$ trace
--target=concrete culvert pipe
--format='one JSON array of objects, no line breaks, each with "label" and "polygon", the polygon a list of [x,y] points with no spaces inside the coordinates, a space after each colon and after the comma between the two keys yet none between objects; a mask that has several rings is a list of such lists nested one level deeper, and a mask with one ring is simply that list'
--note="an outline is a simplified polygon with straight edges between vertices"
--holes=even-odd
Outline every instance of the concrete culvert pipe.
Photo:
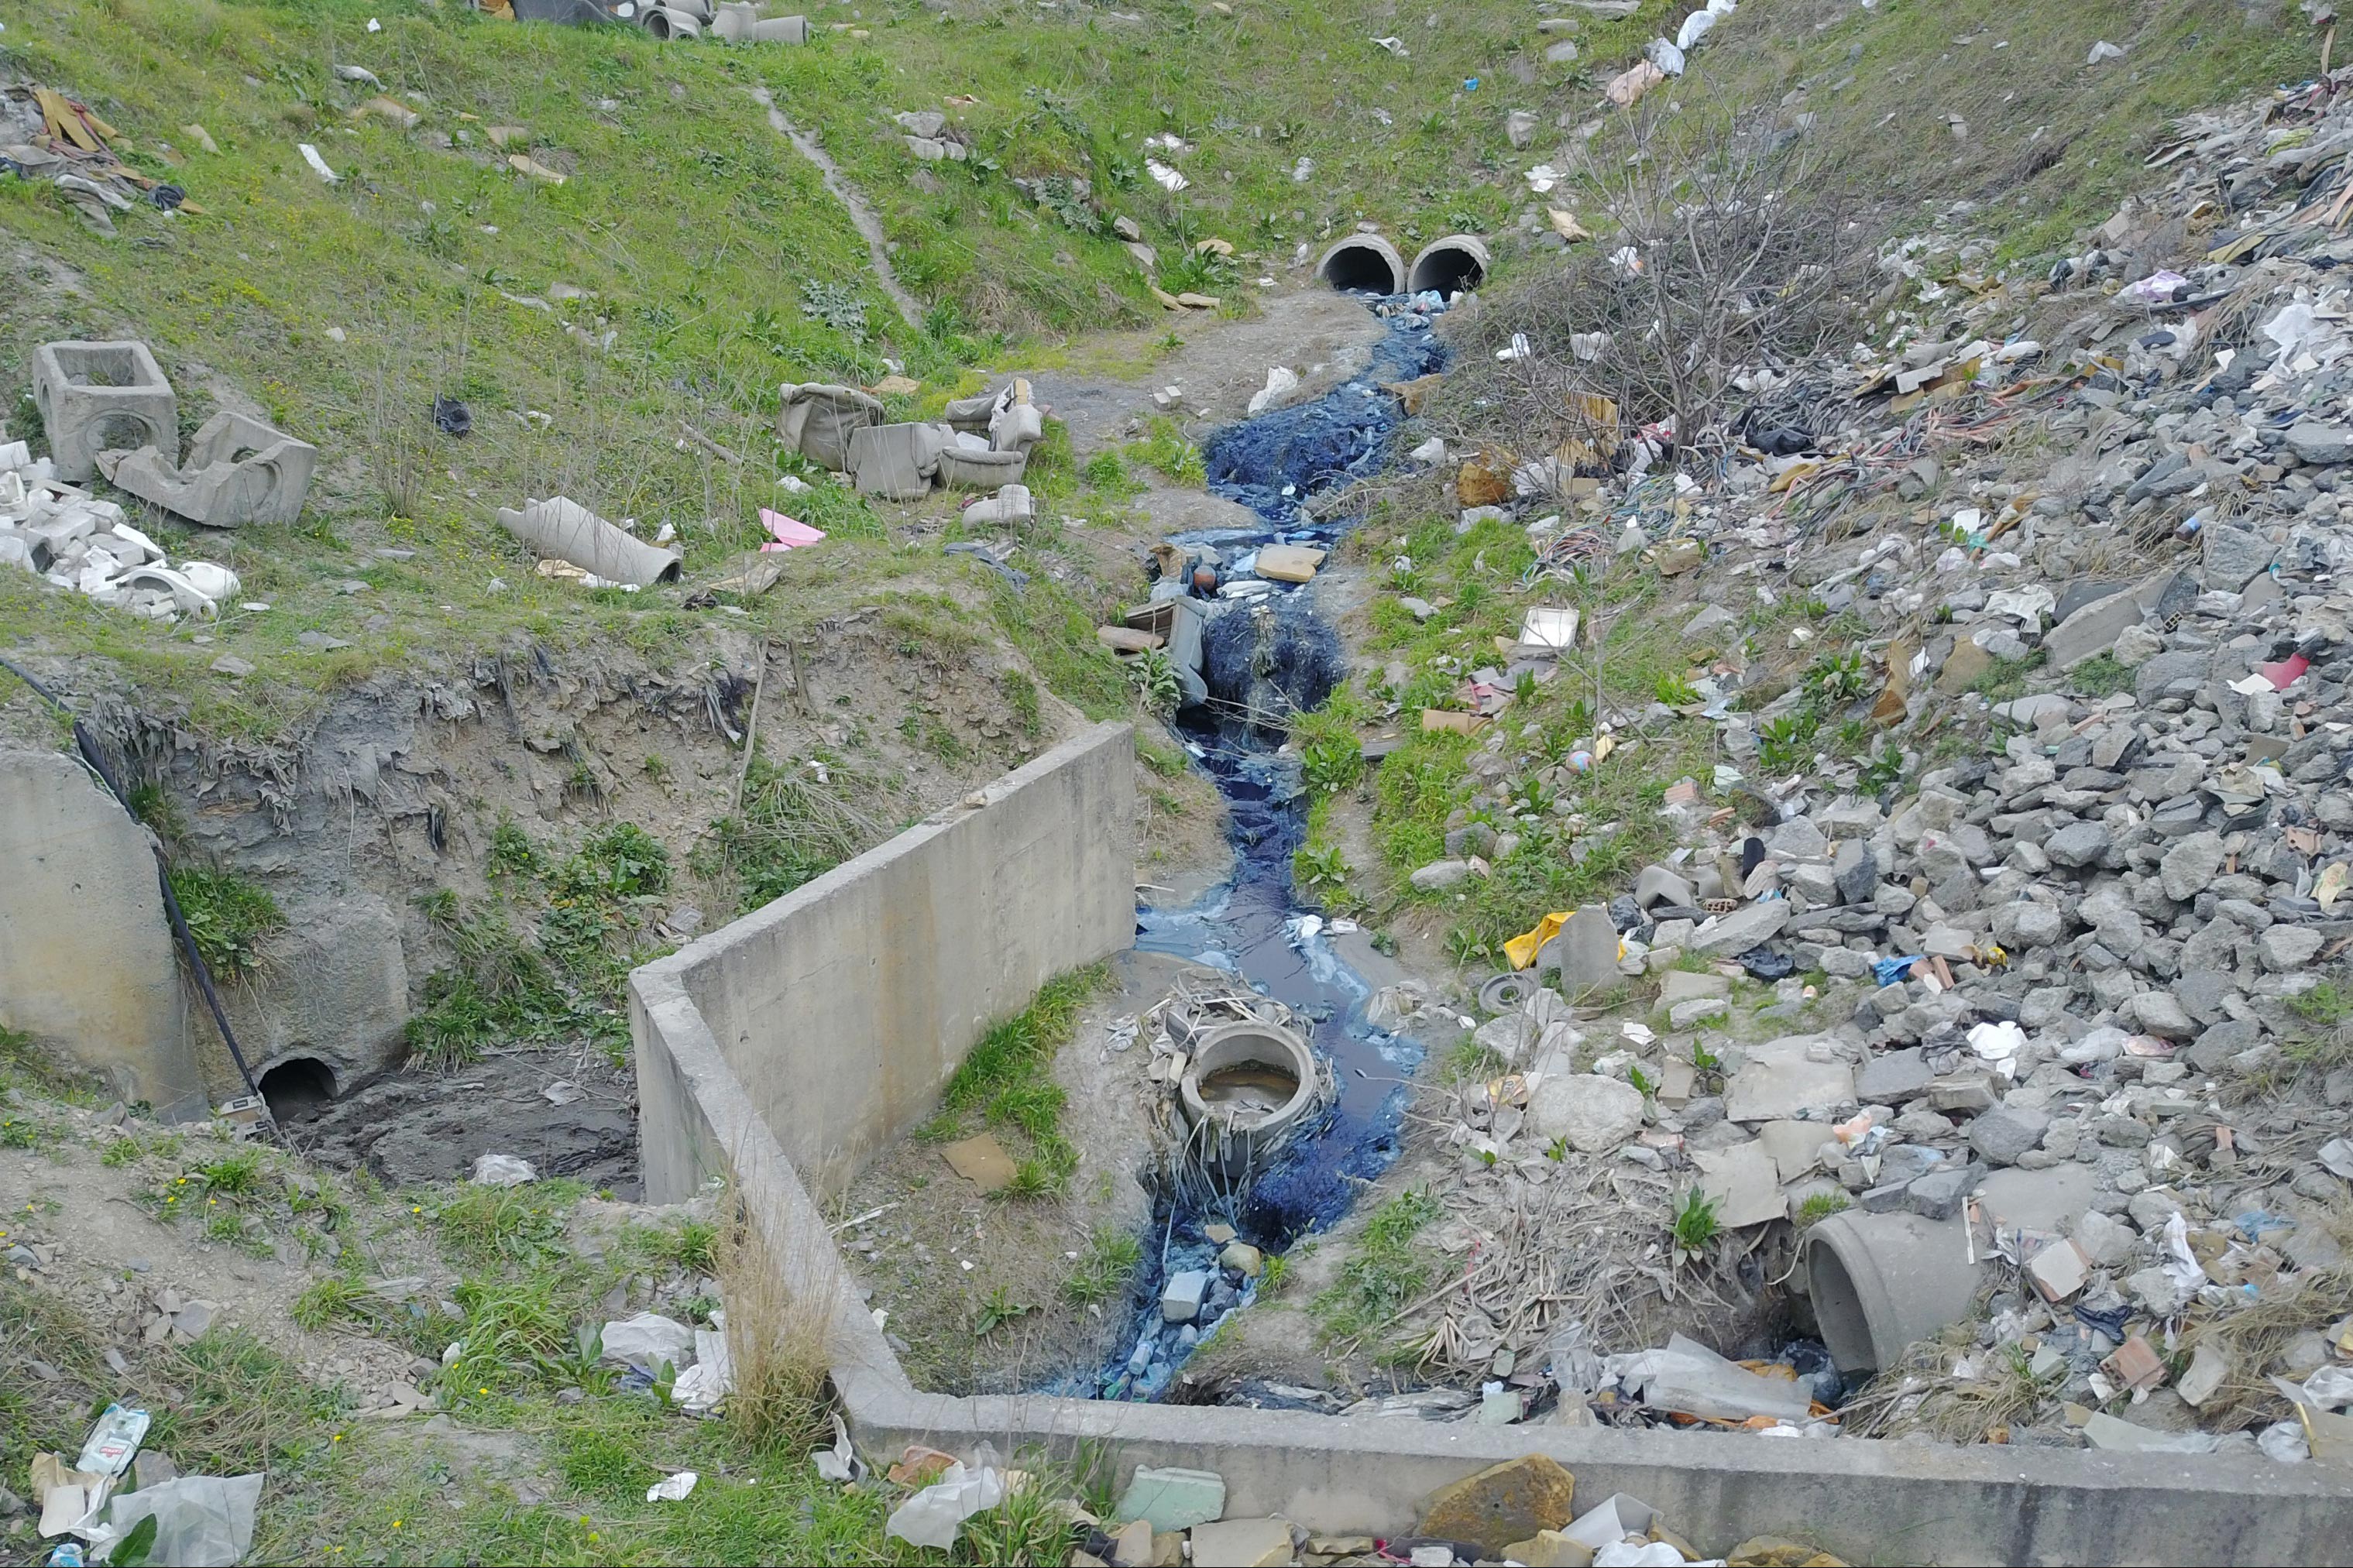
[{"label": "concrete culvert pipe", "polygon": [[1911,1213],[1845,1213],[1831,1215],[1804,1231],[1799,1263],[1821,1337],[1841,1373],[1869,1373],[1894,1366],[1909,1346],[1968,1315],[1980,1283],[1962,1220],[1933,1221]]},{"label": "concrete culvert pipe", "polygon": [[1201,1163],[1231,1170],[1249,1165],[1271,1152],[1315,1107],[1322,1080],[1306,1043],[1289,1028],[1240,1021],[1211,1031],[1198,1042],[1194,1061],[1180,1083],[1180,1106],[1188,1124],[1197,1131]]},{"label": "concrete culvert pipe", "polygon": [[1414,258],[1409,274],[1409,290],[1416,294],[1433,290],[1447,298],[1480,288],[1490,265],[1489,252],[1482,240],[1472,235],[1446,235],[1424,247]]},{"label": "concrete culvert pipe", "polygon": [[1316,274],[1335,289],[1390,295],[1404,292],[1408,271],[1400,253],[1388,241],[1376,235],[1356,234],[1342,238],[1329,248],[1319,262]]}]

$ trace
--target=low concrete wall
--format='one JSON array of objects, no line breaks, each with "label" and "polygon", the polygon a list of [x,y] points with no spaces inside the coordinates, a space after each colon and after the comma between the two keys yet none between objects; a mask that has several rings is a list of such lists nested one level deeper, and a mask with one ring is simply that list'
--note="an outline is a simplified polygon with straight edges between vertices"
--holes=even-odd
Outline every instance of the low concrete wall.
[{"label": "low concrete wall", "polygon": [[940,1089],[987,1025],[1023,1009],[1046,979],[1132,945],[1134,929],[1133,738],[1129,726],[1106,723],[1059,747],[890,841],[632,975],[632,1017],[641,1082],[643,1169],[649,1201],[686,1198],[712,1168],[712,1147],[699,1148],[701,1115],[659,1097],[665,1071],[645,1013],[654,1001],[689,1004],[785,1152],[821,1197],[841,1189],[871,1156],[935,1111]]},{"label": "low concrete wall", "polygon": [[[1121,1482],[1136,1464],[1214,1468],[1227,1479],[1229,1517],[1280,1512],[1320,1533],[1406,1532],[1422,1499],[1438,1487],[1522,1453],[1546,1452],[1572,1471],[1587,1503],[1622,1489],[1661,1509],[1669,1526],[1713,1554],[1757,1533],[1801,1539],[1856,1563],[2353,1563],[2353,1473],[2316,1464],[1997,1447],[1947,1447],[1856,1440],[1776,1441],[1747,1436],[1440,1424],[1240,1409],[1112,1404],[1040,1396],[958,1398],[915,1390],[849,1279],[816,1199],[760,1106],[822,1088],[778,1081],[754,1094],[700,1005],[689,974],[734,951],[730,935],[765,919],[789,899],[632,976],[632,1006],[649,1195],[683,1197],[705,1173],[726,1169],[794,1299],[828,1315],[832,1378],[858,1444],[879,1458],[916,1440],[967,1455],[984,1439],[998,1450],[1106,1446],[1117,1456]],[[1127,910],[1108,946],[1097,940],[1049,972],[1126,943]],[[981,908],[961,939],[986,945],[997,940]],[[872,1071],[852,1052],[821,1060],[817,1070]],[[1032,766],[1068,765],[1066,753],[1103,742],[1091,736]],[[1060,825],[1064,835],[1088,831],[1075,816]]]},{"label": "low concrete wall", "polygon": [[37,1046],[74,1068],[101,1075],[126,1101],[145,1101],[164,1120],[209,1115],[210,1105],[194,1053],[188,1016],[157,879],[157,864],[147,832],[70,755],[13,748],[0,750],[0,1025],[31,1035]]}]

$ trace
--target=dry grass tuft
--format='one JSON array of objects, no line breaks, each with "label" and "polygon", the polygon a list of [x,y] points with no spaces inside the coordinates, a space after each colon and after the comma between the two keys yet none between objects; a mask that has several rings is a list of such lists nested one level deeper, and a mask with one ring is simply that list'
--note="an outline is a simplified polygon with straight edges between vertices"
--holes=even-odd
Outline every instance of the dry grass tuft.
[{"label": "dry grass tuft", "polygon": [[750,1444],[782,1447],[830,1446],[828,1384],[834,1296],[829,1280],[797,1295],[787,1287],[784,1270],[761,1228],[752,1221],[732,1190],[723,1197],[721,1212],[729,1217],[718,1245],[716,1271],[726,1307],[726,1332],[735,1384],[726,1409],[740,1436]]}]

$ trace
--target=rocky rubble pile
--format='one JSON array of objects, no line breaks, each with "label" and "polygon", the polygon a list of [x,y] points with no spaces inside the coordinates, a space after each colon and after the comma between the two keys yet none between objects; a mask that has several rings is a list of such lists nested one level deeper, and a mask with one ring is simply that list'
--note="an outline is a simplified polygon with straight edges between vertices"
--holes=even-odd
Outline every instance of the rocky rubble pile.
[{"label": "rocky rubble pile", "polygon": [[[1525,1004],[1481,1036],[1528,1075],[1528,1133],[1691,1177],[1732,1227],[1855,1208],[1968,1228],[2004,1271],[1977,1348],[2011,1352],[2033,1381],[2016,1430],[2110,1447],[2211,1448],[2223,1435],[2284,1458],[2348,1453],[2345,1245],[2353,1214],[2353,1002],[2337,965],[2353,939],[2353,322],[2334,269],[2348,257],[2353,70],[2235,112],[2192,119],[2151,159],[2175,184],[2129,204],[2047,277],[2000,278],[1968,207],[1885,252],[1880,342],[1736,378],[1751,403],[1723,414],[1730,458],[1699,479],[1663,429],[1626,430],[1612,476],[1503,501],[1540,552],[1525,586],[1572,594],[1571,564],[1609,553],[1705,584],[1680,637],[1695,676],[1687,702],[1599,711],[1572,765],[1554,765],[1505,710],[1470,759],[1473,790],[1422,886],[1458,883],[1556,829],[1506,785],[1532,775],[1562,792],[1549,813],[1585,831],[1574,795],[1588,769],[1641,765],[1643,740],[1694,717],[1713,721],[1727,764],[1671,788],[1663,812],[1678,847],[1611,903],[1549,921],[1514,958],[1587,1000],[1627,973],[1661,976],[1661,1037],[1641,1024],[1595,1049]],[[1940,1386],[1995,1375],[2010,1361],[1969,1351],[1894,1391],[1913,1413]],[[2232,1321],[2300,1300],[2299,1331],[2233,1347]],[[1731,1030],[1728,981],[1745,975],[1776,984],[1752,1035]],[[1894,1355],[1836,1346],[1843,1371],[1894,1366]]]}]

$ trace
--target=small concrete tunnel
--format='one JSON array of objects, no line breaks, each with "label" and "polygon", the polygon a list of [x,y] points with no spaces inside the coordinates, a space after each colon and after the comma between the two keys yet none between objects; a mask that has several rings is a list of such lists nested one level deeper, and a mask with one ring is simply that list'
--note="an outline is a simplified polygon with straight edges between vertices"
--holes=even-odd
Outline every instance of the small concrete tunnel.
[{"label": "small concrete tunnel", "polygon": [[1330,247],[1318,263],[1317,275],[1336,290],[1393,295],[1405,291],[1407,270],[1402,256],[1388,241],[1376,235],[1357,234],[1344,237]]},{"label": "small concrete tunnel", "polygon": [[318,1113],[336,1099],[337,1089],[333,1071],[316,1058],[293,1056],[266,1069],[256,1083],[275,1121],[302,1121]]},{"label": "small concrete tunnel", "polygon": [[1491,260],[1483,241],[1475,236],[1457,234],[1445,236],[1426,246],[1415,256],[1409,273],[1409,290],[1416,294],[1434,290],[1448,299],[1478,289],[1483,281]]}]

